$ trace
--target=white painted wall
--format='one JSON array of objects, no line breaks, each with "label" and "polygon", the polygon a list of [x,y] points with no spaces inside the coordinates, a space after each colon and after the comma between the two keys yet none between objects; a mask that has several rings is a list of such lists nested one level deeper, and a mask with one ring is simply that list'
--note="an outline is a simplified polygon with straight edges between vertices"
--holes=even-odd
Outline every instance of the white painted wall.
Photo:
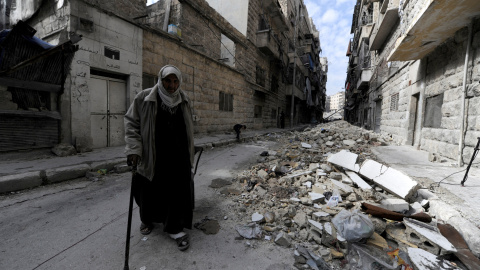
[{"label": "white painted wall", "polygon": [[246,36],[247,31],[248,13],[248,4],[249,0],[237,0],[233,1],[217,0],[206,0],[212,8],[213,8],[220,14],[229,22],[239,31]]},{"label": "white painted wall", "polygon": [[[141,91],[142,79],[142,52],[143,34],[142,29],[114,16],[111,16],[87,5],[85,5],[78,9],[72,9],[72,14],[93,21],[94,25],[94,32],[83,31],[78,29],[73,29],[73,24],[71,31],[83,35],[82,40],[78,43],[79,47],[79,51],[77,51],[73,60],[71,72],[69,77],[71,106],[71,119],[72,141],[79,138],[88,140],[91,136],[90,119],[90,92],[96,89],[89,89],[90,71],[92,67],[106,72],[126,75],[127,79],[127,107],[136,94]],[[104,56],[105,46],[120,51],[120,60],[115,60]],[[82,10],[81,14],[77,14],[78,10]]]}]

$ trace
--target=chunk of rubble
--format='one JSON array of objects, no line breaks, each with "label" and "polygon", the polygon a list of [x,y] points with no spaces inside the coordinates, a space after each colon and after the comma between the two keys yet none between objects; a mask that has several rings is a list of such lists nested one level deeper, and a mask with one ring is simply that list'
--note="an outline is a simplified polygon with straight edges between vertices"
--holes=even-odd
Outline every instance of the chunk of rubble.
[{"label": "chunk of rubble", "polygon": [[340,190],[347,196],[353,192],[353,189],[349,186],[341,182],[336,180],[330,179],[330,180],[335,186],[336,187]]},{"label": "chunk of rubble", "polygon": [[256,212],[252,215],[252,222],[259,223],[263,222],[264,220],[264,216]]},{"label": "chunk of rubble", "polygon": [[307,143],[302,142],[301,145],[303,148],[308,148],[306,149],[312,148],[312,145],[311,145]]},{"label": "chunk of rubble", "polygon": [[407,200],[414,195],[419,188],[418,183],[406,175],[397,170],[388,167],[377,162],[372,160],[366,160],[361,166],[359,170],[360,174],[372,180],[384,189],[393,194],[403,199]]},{"label": "chunk of rubble", "polygon": [[345,173],[349,178],[350,179],[361,189],[367,190],[371,190],[372,188],[369,184],[364,181],[358,174],[352,171],[348,171],[348,169]]},{"label": "chunk of rubble", "polygon": [[312,203],[324,202],[325,200],[325,196],[323,194],[312,192],[310,192],[308,193],[311,199]]},{"label": "chunk of rubble", "polygon": [[411,247],[407,249],[409,258],[415,269],[424,269],[447,270],[459,270],[461,269],[451,262],[441,257],[437,257],[437,256],[429,252],[419,248],[413,248]]},{"label": "chunk of rubble", "polygon": [[409,203],[402,199],[396,199],[390,198],[388,199],[384,199],[380,201],[381,207],[382,207],[388,210],[396,212],[403,213],[407,212],[409,209]]},{"label": "chunk of rubble", "polygon": [[458,251],[438,230],[437,227],[433,226],[417,221],[411,219],[405,218],[403,222],[406,227],[406,233],[408,241],[429,252],[436,255],[442,255]]},{"label": "chunk of rubble", "polygon": [[341,150],[341,151],[328,157],[327,161],[330,163],[337,165],[355,172],[358,172],[360,168],[358,164],[356,164],[358,157],[358,155],[345,150]]},{"label": "chunk of rubble", "polygon": [[283,232],[279,232],[281,233],[278,233],[274,241],[276,244],[285,247],[289,247],[291,244],[291,240],[288,235]]}]

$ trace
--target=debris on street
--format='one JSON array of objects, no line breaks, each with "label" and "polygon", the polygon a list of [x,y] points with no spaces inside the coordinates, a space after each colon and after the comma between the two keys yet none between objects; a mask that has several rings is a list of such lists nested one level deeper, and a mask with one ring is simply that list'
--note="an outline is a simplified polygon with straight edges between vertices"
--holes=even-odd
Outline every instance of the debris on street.
[{"label": "debris on street", "polygon": [[344,121],[337,121],[308,128],[301,132],[297,131],[280,134],[269,134],[263,139],[277,142],[278,148],[261,152],[256,164],[244,171],[232,180],[212,181],[212,188],[224,187],[221,183],[228,183],[228,189],[238,192],[223,192],[234,201],[234,210],[231,216],[236,215],[238,234],[245,239],[274,240],[262,242],[293,249],[293,266],[300,269],[427,269],[473,269],[460,260],[473,255],[465,244],[460,251],[441,232],[442,221],[429,214],[429,199],[435,196],[407,175],[375,160],[370,148],[390,143],[392,139],[351,125]]}]

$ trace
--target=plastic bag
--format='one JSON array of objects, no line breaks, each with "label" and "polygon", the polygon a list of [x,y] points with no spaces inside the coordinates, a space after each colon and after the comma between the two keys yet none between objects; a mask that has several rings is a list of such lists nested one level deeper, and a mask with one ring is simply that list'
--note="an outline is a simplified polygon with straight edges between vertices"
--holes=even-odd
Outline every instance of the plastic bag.
[{"label": "plastic bag", "polygon": [[340,193],[337,189],[335,189],[329,199],[326,205],[329,207],[333,207],[337,206],[339,202],[342,202],[342,199]]},{"label": "plastic bag", "polygon": [[374,226],[372,222],[367,215],[363,214],[357,209],[351,212],[344,209],[335,216],[332,220],[332,222],[337,230],[341,235],[344,238],[349,242],[357,242],[365,238],[368,238],[372,236],[374,232]]}]

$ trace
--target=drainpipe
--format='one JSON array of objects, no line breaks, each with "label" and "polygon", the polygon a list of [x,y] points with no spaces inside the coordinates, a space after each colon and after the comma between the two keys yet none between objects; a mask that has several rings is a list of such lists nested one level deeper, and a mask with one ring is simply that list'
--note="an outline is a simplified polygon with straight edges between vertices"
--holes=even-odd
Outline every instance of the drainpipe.
[{"label": "drainpipe", "polygon": [[170,15],[171,3],[173,1],[169,0],[168,4],[167,2],[167,6],[166,8],[164,22],[163,27],[163,31],[167,32],[168,30],[168,24]]},{"label": "drainpipe", "polygon": [[467,47],[464,66],[463,83],[462,89],[461,104],[461,120],[460,134],[459,149],[458,162],[458,166],[461,167],[464,165],[462,156],[463,156],[464,141],[465,133],[465,123],[466,119],[465,118],[466,114],[465,109],[466,85],[467,76],[468,68],[468,64],[471,47],[472,36],[473,32],[473,18],[472,21],[469,25],[469,30]]}]

